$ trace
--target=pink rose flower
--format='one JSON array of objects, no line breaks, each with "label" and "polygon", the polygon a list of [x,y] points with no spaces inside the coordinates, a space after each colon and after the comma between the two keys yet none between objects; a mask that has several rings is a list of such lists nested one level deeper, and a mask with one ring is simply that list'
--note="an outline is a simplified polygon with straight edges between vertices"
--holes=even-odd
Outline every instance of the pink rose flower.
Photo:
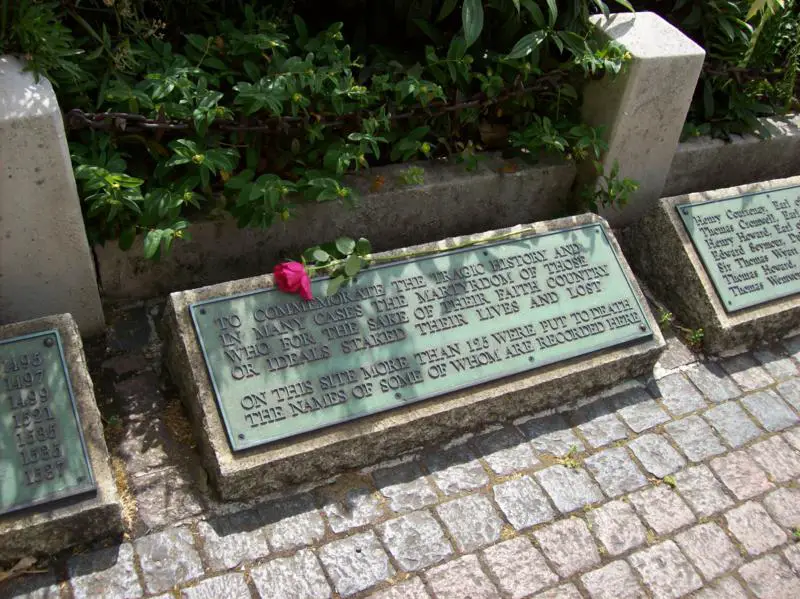
[{"label": "pink rose flower", "polygon": [[285,292],[292,293],[298,293],[303,299],[307,301],[313,298],[311,287],[310,279],[303,265],[298,262],[284,262],[275,266],[273,274],[274,279],[279,289]]}]

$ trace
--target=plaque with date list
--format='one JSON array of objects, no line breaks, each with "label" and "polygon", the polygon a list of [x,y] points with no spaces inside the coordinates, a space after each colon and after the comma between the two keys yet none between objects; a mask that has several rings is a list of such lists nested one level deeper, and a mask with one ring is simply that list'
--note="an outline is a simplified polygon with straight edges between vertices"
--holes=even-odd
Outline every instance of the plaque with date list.
[{"label": "plaque with date list", "polygon": [[347,421],[610,348],[652,337],[645,313],[602,226],[594,224],[443,252],[411,260],[371,266],[360,273],[355,281],[328,298],[325,293],[329,279],[315,279],[312,284],[314,299],[310,301],[272,289],[192,303],[190,312],[230,444],[234,452]]},{"label": "plaque with date list", "polygon": [[677,205],[676,209],[726,311],[732,312],[798,293],[800,289],[800,185],[723,199]]},{"label": "plaque with date list", "polygon": [[95,482],[86,451],[85,443],[64,358],[62,343],[58,330],[50,330],[0,341],[0,467],[0,515],[95,491]]}]

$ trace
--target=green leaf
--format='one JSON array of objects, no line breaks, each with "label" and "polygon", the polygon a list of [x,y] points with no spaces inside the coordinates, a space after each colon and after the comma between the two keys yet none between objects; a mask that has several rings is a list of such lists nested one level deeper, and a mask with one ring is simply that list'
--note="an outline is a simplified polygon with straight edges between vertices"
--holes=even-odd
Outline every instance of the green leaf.
[{"label": "green leaf", "polygon": [[153,229],[148,232],[144,240],[144,255],[146,259],[153,259],[159,250],[163,231],[160,229]]},{"label": "green leaf", "polygon": [[330,259],[330,255],[325,251],[320,248],[315,248],[311,254],[313,260],[319,263],[325,263]]},{"label": "green leaf", "polygon": [[299,15],[295,14],[293,17],[294,24],[298,34],[297,44],[301,47],[305,46],[308,40],[308,30],[306,25],[303,19]]},{"label": "green leaf", "polygon": [[124,251],[128,250],[132,245],[135,239],[136,235],[136,227],[132,225],[122,230],[119,239],[119,248]]},{"label": "green leaf", "polygon": [[425,20],[420,18],[411,19],[417,27],[424,33],[438,46],[444,44],[444,37],[437,29]]},{"label": "green leaf", "polygon": [[371,244],[368,239],[364,238],[359,238],[356,244],[355,251],[359,256],[365,256],[372,253]]},{"label": "green leaf", "polygon": [[348,258],[345,264],[344,270],[346,277],[352,277],[356,275],[361,269],[361,258],[356,254],[351,254]]},{"label": "green leaf", "polygon": [[534,48],[538,47],[546,37],[546,32],[542,31],[537,31],[523,36],[514,46],[510,52],[506,57],[508,59],[515,59],[522,58],[530,54]]},{"label": "green leaf", "polygon": [[343,283],[347,280],[346,277],[340,275],[329,280],[326,290],[326,296],[331,296],[337,293]]},{"label": "green leaf", "polygon": [[458,3],[458,0],[445,0],[442,6],[436,21],[440,21],[444,19],[452,13]]},{"label": "green leaf", "polygon": [[347,256],[353,253],[356,246],[356,242],[352,239],[348,237],[340,237],[335,241],[336,248],[343,256]]},{"label": "green leaf", "polygon": [[545,19],[543,14],[541,10],[534,0],[522,0],[522,5],[530,14],[532,18],[535,25],[541,29],[545,28]]},{"label": "green leaf", "polygon": [[462,21],[465,39],[467,48],[471,46],[479,37],[483,28],[484,16],[482,2],[481,0],[464,0],[462,8]]},{"label": "green leaf", "polygon": [[551,28],[555,25],[558,15],[558,11],[556,3],[556,0],[546,0],[548,8],[548,23]]},{"label": "green leaf", "polygon": [[634,8],[628,0],[615,0],[616,3],[622,6],[626,9],[631,12],[635,12]]}]

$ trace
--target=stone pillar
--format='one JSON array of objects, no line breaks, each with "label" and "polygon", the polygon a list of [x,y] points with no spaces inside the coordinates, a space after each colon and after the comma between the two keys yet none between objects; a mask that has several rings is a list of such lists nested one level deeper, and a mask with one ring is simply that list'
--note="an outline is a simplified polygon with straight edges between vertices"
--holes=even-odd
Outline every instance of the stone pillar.
[{"label": "stone pillar", "polygon": [[84,336],[101,332],[105,325],[93,259],[88,242],[69,155],[61,113],[51,84],[45,78],[36,83],[33,74],[22,71],[23,63],[12,57],[0,55],[0,325],[56,313],[71,313]]},{"label": "stone pillar", "polygon": [[[616,160],[620,165],[620,177],[628,177],[638,182],[640,186],[623,209],[602,209],[601,214],[614,226],[625,226],[634,222],[660,198],[667,177],[705,56],[703,49],[658,15],[648,12],[612,14],[607,18],[600,14],[591,17],[600,34],[625,46],[632,56],[623,73],[589,83],[584,90],[583,118],[591,125],[606,125],[606,139],[610,148],[603,158],[605,173],[609,173]],[[592,164],[587,164],[580,174],[579,183],[591,184],[597,180]]]}]

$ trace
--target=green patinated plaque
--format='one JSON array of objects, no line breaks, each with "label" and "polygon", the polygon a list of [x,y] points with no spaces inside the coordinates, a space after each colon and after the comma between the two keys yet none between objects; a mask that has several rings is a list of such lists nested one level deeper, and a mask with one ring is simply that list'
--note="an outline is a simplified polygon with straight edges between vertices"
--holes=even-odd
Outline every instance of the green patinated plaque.
[{"label": "green patinated plaque", "polygon": [[240,450],[375,413],[651,336],[645,315],[601,226],[591,225],[372,267],[359,274],[357,281],[326,298],[327,278],[313,281],[314,299],[308,302],[276,290],[266,290],[192,304],[190,309],[232,448]]},{"label": "green patinated plaque", "polygon": [[55,329],[39,333],[0,341],[0,515],[95,490],[95,483],[86,452],[83,436],[66,367],[59,333]]},{"label": "green patinated plaque", "polygon": [[676,208],[722,302],[729,313],[800,292],[800,185],[718,200],[680,205]]}]

